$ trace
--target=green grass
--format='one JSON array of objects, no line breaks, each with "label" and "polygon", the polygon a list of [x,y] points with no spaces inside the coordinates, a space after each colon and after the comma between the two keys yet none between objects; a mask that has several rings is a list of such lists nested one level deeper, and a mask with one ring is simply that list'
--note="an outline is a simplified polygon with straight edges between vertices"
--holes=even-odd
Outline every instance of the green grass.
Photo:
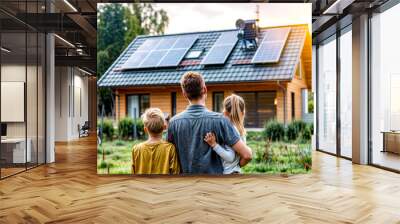
[{"label": "green grass", "polygon": [[243,173],[259,173],[282,174],[294,174],[307,173],[311,171],[311,144],[301,144],[285,142],[276,142],[268,143],[264,141],[248,141],[248,145],[253,151],[253,160],[248,164],[242,168]]},{"label": "green grass", "polygon": [[[253,160],[242,169],[243,173],[256,173],[279,174],[299,174],[311,172],[311,143],[293,142],[274,142],[268,143],[257,133],[252,133],[250,132],[248,136],[248,141],[247,143],[253,151]],[[99,174],[131,174],[131,152],[133,145],[141,141],[129,141],[115,140],[113,141],[105,141],[102,145],[98,147],[98,152],[97,169]],[[105,160],[103,160],[103,148],[104,150],[104,154]]]},{"label": "green grass", "polygon": [[[137,144],[140,141],[129,141],[115,140],[113,141],[105,141],[102,145],[98,147],[97,170],[99,174],[131,174],[131,152],[133,145]],[[103,160],[103,149],[104,153],[105,160]]]}]

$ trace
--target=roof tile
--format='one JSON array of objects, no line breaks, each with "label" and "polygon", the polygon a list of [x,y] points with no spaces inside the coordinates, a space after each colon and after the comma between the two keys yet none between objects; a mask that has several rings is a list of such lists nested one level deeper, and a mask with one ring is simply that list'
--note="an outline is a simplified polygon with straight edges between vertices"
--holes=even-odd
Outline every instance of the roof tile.
[{"label": "roof tile", "polygon": [[[98,82],[98,86],[103,87],[123,87],[153,85],[170,85],[168,84],[178,85],[181,75],[187,71],[198,71],[203,74],[206,82],[211,83],[254,81],[285,80],[293,79],[294,70],[301,55],[301,51],[306,38],[307,26],[291,26],[291,31],[281,55],[279,62],[274,64],[256,65],[250,63],[255,51],[243,51],[239,42],[232,51],[224,66],[205,66],[200,64],[203,59],[223,31],[212,31],[199,33],[199,38],[191,48],[190,50],[205,50],[199,59],[184,59],[177,68],[142,69],[138,70],[126,70],[128,71],[119,70],[132,53],[143,43],[146,38],[150,38],[153,36],[141,36],[135,39],[120,56]],[[268,28],[262,28],[260,34],[261,39]],[[186,35],[184,34],[175,34],[178,35]]]}]

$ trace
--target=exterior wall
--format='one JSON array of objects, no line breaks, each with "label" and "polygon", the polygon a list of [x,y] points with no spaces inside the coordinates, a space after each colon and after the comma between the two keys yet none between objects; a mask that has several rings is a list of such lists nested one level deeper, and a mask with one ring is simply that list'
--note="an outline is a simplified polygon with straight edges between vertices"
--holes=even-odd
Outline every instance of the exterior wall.
[{"label": "exterior wall", "polygon": [[[177,113],[182,112],[188,105],[188,101],[184,97],[179,86],[174,87],[154,88],[131,88],[119,89],[115,90],[117,96],[115,100],[116,106],[116,116],[118,120],[126,116],[126,101],[127,95],[134,94],[150,94],[150,106],[160,108],[164,112],[171,114],[172,110],[171,99],[171,93],[176,91],[176,107]],[[274,83],[253,83],[246,85],[241,84],[219,85],[207,85],[208,92],[206,102],[206,106],[211,110],[213,106],[213,92],[224,92],[224,98],[235,92],[248,91],[275,91],[279,90],[279,88],[274,81]],[[277,111],[280,121],[284,121],[280,117],[283,117],[283,109],[278,106]],[[283,92],[278,100],[277,98],[277,103],[283,107]],[[280,96],[278,91],[278,96]]]},{"label": "exterior wall", "polygon": [[[284,106],[285,102],[285,89],[287,90],[286,99],[286,121],[291,122],[291,92],[295,92],[295,119],[302,119],[302,105],[301,90],[308,87],[303,65],[300,63],[296,70],[296,77],[290,82],[282,82],[250,83],[231,84],[219,85],[207,85],[208,95],[206,102],[206,105],[211,111],[213,104],[212,100],[213,92],[224,92],[224,98],[235,92],[243,92],[247,91],[251,92],[258,91],[276,91],[276,119],[281,122],[284,122],[285,118]],[[164,112],[171,114],[172,110],[171,99],[171,92],[176,92],[176,107],[177,113],[181,112],[188,106],[188,102],[184,97],[179,86],[173,86],[169,87],[158,87],[136,88],[127,88],[114,90],[118,95],[116,98],[116,115],[118,120],[126,116],[126,96],[132,94],[150,94],[150,106],[159,108]]]},{"label": "exterior wall", "polygon": [[302,119],[302,101],[301,90],[304,89],[308,89],[307,82],[303,65],[300,61],[297,67],[295,78],[289,83],[287,85],[287,90],[286,103],[287,107],[286,114],[286,118],[288,122],[292,121],[292,113],[291,108],[292,102],[291,95],[292,91],[295,95],[295,119],[298,120]]}]

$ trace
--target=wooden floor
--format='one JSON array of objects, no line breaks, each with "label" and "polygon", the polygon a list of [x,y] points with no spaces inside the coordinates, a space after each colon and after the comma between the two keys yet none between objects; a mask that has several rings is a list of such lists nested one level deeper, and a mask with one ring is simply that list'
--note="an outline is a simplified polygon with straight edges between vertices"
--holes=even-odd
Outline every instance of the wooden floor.
[{"label": "wooden floor", "polygon": [[400,223],[400,175],[368,166],[352,165],[349,161],[316,152],[313,157],[313,174],[286,177],[280,176],[191,177],[172,177],[158,178],[123,176],[97,176],[96,171],[96,139],[87,139],[69,144],[58,144],[55,164],[40,167],[0,181],[0,223],[184,223],[340,223]]}]

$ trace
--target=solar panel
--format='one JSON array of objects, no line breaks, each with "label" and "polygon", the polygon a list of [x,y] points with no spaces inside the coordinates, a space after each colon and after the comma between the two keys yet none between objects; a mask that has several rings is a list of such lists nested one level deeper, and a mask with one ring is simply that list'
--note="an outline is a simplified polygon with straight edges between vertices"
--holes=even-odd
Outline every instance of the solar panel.
[{"label": "solar panel", "polygon": [[290,31],[290,27],[286,28],[277,28],[266,31],[265,35],[252,60],[252,63],[274,63],[278,62],[284,46],[289,35]]},{"label": "solar panel", "polygon": [[231,31],[229,32],[223,32],[208,53],[201,63],[201,64],[206,65],[211,65],[224,64],[228,57],[231,52],[239,39],[237,37],[238,31]]},{"label": "solar panel", "polygon": [[171,49],[173,50],[169,50],[165,57],[162,59],[158,65],[158,67],[164,67],[177,66],[180,62],[186,53],[187,49]]},{"label": "solar panel", "polygon": [[188,35],[184,36],[181,36],[175,44],[173,48],[175,49],[178,48],[185,48],[189,49],[194,43],[198,38],[198,36],[196,35]]},{"label": "solar panel", "polygon": [[162,38],[159,43],[155,48],[157,50],[167,50],[173,47],[175,43],[178,38],[176,37],[165,37],[167,38]]},{"label": "solar panel", "polygon": [[121,67],[123,68],[121,69],[129,69],[138,68],[141,63],[146,56],[151,52],[148,51],[137,51],[133,53]]},{"label": "solar panel", "polygon": [[155,67],[159,64],[160,60],[160,58],[162,58],[166,55],[168,51],[166,50],[154,50],[149,53],[146,58],[145,57],[140,65],[140,68],[150,68]]},{"label": "solar panel", "polygon": [[148,51],[153,49],[155,45],[156,47],[161,40],[160,38],[152,38],[150,39],[146,39],[144,43],[142,43],[142,45],[136,50],[139,51]]},{"label": "solar panel", "polygon": [[122,66],[122,69],[151,68],[160,67],[166,67],[177,66],[187,52],[197,39],[199,37],[196,35],[186,35],[181,37],[177,36],[159,37],[146,39],[138,48],[128,59]]},{"label": "solar panel", "polygon": [[161,57],[160,62],[157,67],[171,67],[178,66],[181,61],[189,49],[191,48],[198,37],[197,35],[187,35],[185,36],[178,37],[178,38],[173,46],[169,49],[167,54],[162,59]]}]

